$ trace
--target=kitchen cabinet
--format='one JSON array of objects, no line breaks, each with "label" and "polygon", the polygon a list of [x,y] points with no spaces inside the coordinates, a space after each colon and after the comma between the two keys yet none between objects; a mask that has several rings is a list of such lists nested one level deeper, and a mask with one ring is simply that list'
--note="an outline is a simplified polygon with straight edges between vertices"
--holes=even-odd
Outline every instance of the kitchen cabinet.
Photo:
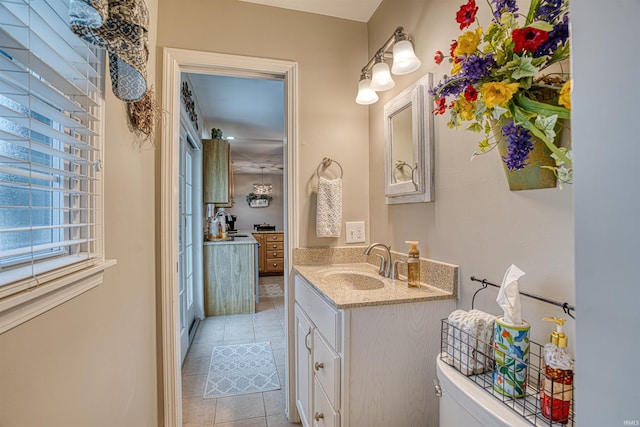
[{"label": "kitchen cabinet", "polygon": [[440,320],[455,309],[455,299],[445,299],[338,309],[329,298],[297,272],[295,278],[295,319],[296,405],[304,427],[333,426],[337,427],[400,426],[437,426],[438,406],[432,387],[435,371],[434,361],[439,351],[440,337]]},{"label": "kitchen cabinet", "polygon": [[203,251],[204,279],[204,307],[206,316],[254,313],[255,309],[256,288],[258,279],[255,270],[255,241],[249,237],[231,242],[208,242],[204,244]]},{"label": "kitchen cabinet", "polygon": [[230,148],[229,144],[226,140],[216,139],[205,139],[203,142],[203,203],[213,203],[220,207],[232,207],[234,202],[233,199],[234,194],[233,185],[233,168],[230,159]]},{"label": "kitchen cabinet", "polygon": [[281,231],[276,233],[253,233],[254,236],[260,245],[258,251],[259,269],[259,273],[264,274],[284,274],[284,235]]}]

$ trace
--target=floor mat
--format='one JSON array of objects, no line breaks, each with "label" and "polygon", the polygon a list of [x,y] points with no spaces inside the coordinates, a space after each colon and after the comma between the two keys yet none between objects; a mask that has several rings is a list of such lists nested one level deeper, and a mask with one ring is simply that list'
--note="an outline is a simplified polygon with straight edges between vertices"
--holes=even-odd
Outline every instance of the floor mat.
[{"label": "floor mat", "polygon": [[284,293],[282,289],[279,284],[271,283],[265,284],[259,284],[259,297],[277,297],[284,296]]},{"label": "floor mat", "polygon": [[213,348],[209,370],[205,389],[204,398],[215,398],[275,390],[281,388],[272,350],[269,342],[254,343],[222,346],[217,346]]}]

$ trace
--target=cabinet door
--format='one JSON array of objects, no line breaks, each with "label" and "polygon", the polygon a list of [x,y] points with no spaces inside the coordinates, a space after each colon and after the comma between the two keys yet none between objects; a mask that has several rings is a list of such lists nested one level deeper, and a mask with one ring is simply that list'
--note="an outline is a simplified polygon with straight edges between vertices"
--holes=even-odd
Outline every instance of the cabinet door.
[{"label": "cabinet door", "polygon": [[227,204],[230,202],[229,193],[229,145],[227,141],[216,139],[203,140],[203,203]]},{"label": "cabinet door", "polygon": [[313,393],[312,351],[313,345],[313,325],[297,304],[295,306],[295,334],[296,390],[296,404],[302,423],[304,427],[311,427],[313,421],[311,417]]}]

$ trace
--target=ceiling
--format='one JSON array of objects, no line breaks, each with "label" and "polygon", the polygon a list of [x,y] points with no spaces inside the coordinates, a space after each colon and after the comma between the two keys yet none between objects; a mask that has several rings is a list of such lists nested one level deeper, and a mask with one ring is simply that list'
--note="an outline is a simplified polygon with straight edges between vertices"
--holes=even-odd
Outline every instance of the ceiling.
[{"label": "ceiling", "polygon": [[351,20],[363,22],[368,22],[382,0],[240,0],[242,1],[307,12],[331,16]]},{"label": "ceiling", "polygon": [[187,73],[187,77],[199,108],[203,117],[203,127],[208,134],[212,128],[219,128],[230,143],[231,159],[234,163],[234,172],[240,174],[261,173],[263,166],[265,174],[281,174],[283,167],[283,147],[285,135],[284,128],[285,119],[284,112],[284,81],[280,79],[254,78]]},{"label": "ceiling", "polygon": [[[225,138],[236,137],[230,141],[231,158],[234,163],[234,172],[240,174],[258,173],[271,174],[281,174],[283,169],[285,129],[285,112],[284,83],[282,79],[188,73],[187,78],[203,118],[204,128],[208,134],[212,128],[220,128]],[[247,2],[331,16],[356,21],[367,22],[380,4],[382,0],[239,0]]]}]

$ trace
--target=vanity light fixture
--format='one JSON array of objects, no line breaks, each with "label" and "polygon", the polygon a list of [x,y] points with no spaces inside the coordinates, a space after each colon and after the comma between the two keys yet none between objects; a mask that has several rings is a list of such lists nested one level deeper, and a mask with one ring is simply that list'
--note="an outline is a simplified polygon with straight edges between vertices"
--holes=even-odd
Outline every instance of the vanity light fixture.
[{"label": "vanity light fixture", "polygon": [[[375,98],[367,91],[382,91],[390,89],[395,85],[385,59],[389,57],[393,57],[393,64],[391,68],[392,73],[398,75],[403,75],[414,71],[420,68],[421,63],[415,54],[412,44],[402,26],[396,28],[392,35],[362,69],[356,101],[358,104],[365,105],[372,104],[378,100],[377,94]],[[369,73],[371,70],[371,79],[369,83],[368,79]]]},{"label": "vanity light fixture", "polygon": [[272,194],[273,190],[273,188],[272,184],[265,184],[264,181],[264,166],[261,166],[261,182],[260,184],[256,183],[253,184],[253,193],[261,195],[270,194]]}]

